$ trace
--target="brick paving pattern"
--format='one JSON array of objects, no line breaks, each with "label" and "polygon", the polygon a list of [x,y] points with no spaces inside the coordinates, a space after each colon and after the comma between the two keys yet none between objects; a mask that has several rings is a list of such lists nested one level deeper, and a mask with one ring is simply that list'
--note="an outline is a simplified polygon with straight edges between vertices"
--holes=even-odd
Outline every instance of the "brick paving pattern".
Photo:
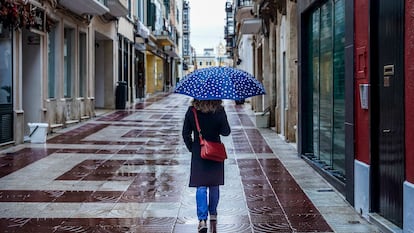
[{"label": "brick paving pattern", "polygon": [[[175,232],[180,233],[195,232],[198,224],[195,207],[195,189],[188,186],[190,155],[186,150],[181,137],[181,130],[184,114],[192,99],[180,95],[166,94],[156,96],[125,110],[114,111],[87,121],[71,128],[64,129],[49,138],[46,144],[27,144],[4,150],[0,156],[0,232],[37,233],[57,232],[95,233],[112,232],[160,233]],[[218,210],[218,222],[209,224],[210,231],[223,233],[232,232],[242,233],[253,232],[377,232],[374,228],[358,216],[335,191],[295,155],[294,148],[280,140],[272,130],[256,128],[248,105],[236,105],[231,101],[224,101],[232,131],[232,135],[223,138],[230,158],[225,162],[225,185],[221,187],[221,197]],[[302,178],[313,175],[312,181],[300,178],[300,171],[294,166],[305,166],[311,174],[302,174]],[[332,202],[326,203],[326,194]]]}]

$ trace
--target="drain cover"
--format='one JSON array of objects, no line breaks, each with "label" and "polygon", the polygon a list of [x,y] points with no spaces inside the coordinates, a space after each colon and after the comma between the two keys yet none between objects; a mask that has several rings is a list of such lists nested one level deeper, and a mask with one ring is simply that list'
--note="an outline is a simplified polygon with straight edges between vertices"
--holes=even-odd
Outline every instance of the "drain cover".
[{"label": "drain cover", "polygon": [[317,190],[317,192],[334,192],[334,190],[332,189],[321,189]]}]

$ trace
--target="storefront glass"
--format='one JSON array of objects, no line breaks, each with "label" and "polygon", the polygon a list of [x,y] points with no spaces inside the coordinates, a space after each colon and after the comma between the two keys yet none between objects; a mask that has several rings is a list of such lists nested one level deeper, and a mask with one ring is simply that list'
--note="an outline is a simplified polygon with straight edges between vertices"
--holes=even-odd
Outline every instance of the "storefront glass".
[{"label": "storefront glass", "polygon": [[0,26],[1,33],[0,34],[0,104],[12,104],[12,51],[11,32],[8,28],[4,28]]},{"label": "storefront glass", "polygon": [[344,41],[345,17],[344,0],[339,0],[333,1],[331,0],[326,2],[316,9],[309,15],[308,34],[308,53],[309,75],[312,79],[308,89],[312,96],[309,100],[309,106],[312,106],[312,126],[307,126],[313,133],[308,135],[307,141],[312,142],[313,147],[308,147],[307,154],[324,168],[334,173],[334,175],[341,179],[345,179],[345,157],[344,142],[345,138],[344,123],[345,110],[344,99]]},{"label": "storefront glass", "polygon": [[79,97],[85,97],[86,90],[87,74],[87,52],[86,54],[87,46],[87,40],[86,33],[82,32],[80,33],[79,34]]},{"label": "storefront glass", "polygon": [[74,75],[73,71],[74,65],[73,67],[74,61],[74,29],[70,28],[65,28],[64,31],[64,84],[64,97],[67,98],[71,98],[72,96],[73,75]]},{"label": "storefront glass", "polygon": [[0,144],[3,143],[13,141],[13,76],[13,65],[12,61],[13,57],[12,42],[12,32],[9,28],[5,28],[1,23],[0,26],[0,128],[1,126],[0,135]]},{"label": "storefront glass", "polygon": [[48,43],[48,98],[55,98],[56,96],[55,92],[57,88],[55,85],[56,81],[55,65],[56,67],[55,58],[56,60],[55,53],[56,49],[55,48],[55,42],[56,28],[52,28],[50,32],[49,31],[47,35]]}]

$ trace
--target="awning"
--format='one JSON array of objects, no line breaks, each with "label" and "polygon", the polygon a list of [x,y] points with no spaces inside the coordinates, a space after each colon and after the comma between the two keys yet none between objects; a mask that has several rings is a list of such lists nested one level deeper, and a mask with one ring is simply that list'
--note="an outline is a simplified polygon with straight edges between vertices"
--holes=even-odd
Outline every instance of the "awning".
[{"label": "awning", "polygon": [[102,15],[109,12],[109,9],[103,4],[97,0],[59,0],[59,4],[76,13],[79,15],[87,14],[94,15]]},{"label": "awning", "polygon": [[242,20],[240,29],[240,33],[243,34],[255,34],[259,33],[262,27],[262,19],[258,18],[253,18],[255,19],[246,19]]},{"label": "awning", "polygon": [[107,4],[110,11],[109,13],[114,16],[117,17],[125,16],[128,15],[128,1],[126,0],[107,0]]},{"label": "awning", "polygon": [[141,51],[146,51],[146,45],[143,43],[135,43],[134,46],[136,50]]},{"label": "awning", "polygon": [[171,46],[164,46],[164,52],[170,57],[174,58],[178,58],[180,57],[175,48]]},{"label": "awning", "polygon": [[171,37],[168,33],[167,31],[162,31],[161,34],[157,35],[155,35],[155,36],[157,40],[157,44],[161,45],[162,46],[170,46],[174,44],[174,42]]},{"label": "awning", "polygon": [[148,38],[150,34],[150,30],[140,21],[138,21],[137,24],[137,30],[136,35],[141,37],[144,38]]}]

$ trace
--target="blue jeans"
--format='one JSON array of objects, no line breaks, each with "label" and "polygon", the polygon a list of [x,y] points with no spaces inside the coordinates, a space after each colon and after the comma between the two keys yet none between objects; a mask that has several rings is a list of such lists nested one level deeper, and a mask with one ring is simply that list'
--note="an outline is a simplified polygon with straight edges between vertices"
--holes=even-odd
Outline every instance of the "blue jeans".
[{"label": "blue jeans", "polygon": [[[210,187],[202,186],[198,186],[196,192],[197,214],[199,220],[207,220],[208,216],[208,212],[211,215],[217,215],[217,208],[219,200],[219,186],[208,186]],[[208,190],[208,202],[207,199],[207,188]]]}]

